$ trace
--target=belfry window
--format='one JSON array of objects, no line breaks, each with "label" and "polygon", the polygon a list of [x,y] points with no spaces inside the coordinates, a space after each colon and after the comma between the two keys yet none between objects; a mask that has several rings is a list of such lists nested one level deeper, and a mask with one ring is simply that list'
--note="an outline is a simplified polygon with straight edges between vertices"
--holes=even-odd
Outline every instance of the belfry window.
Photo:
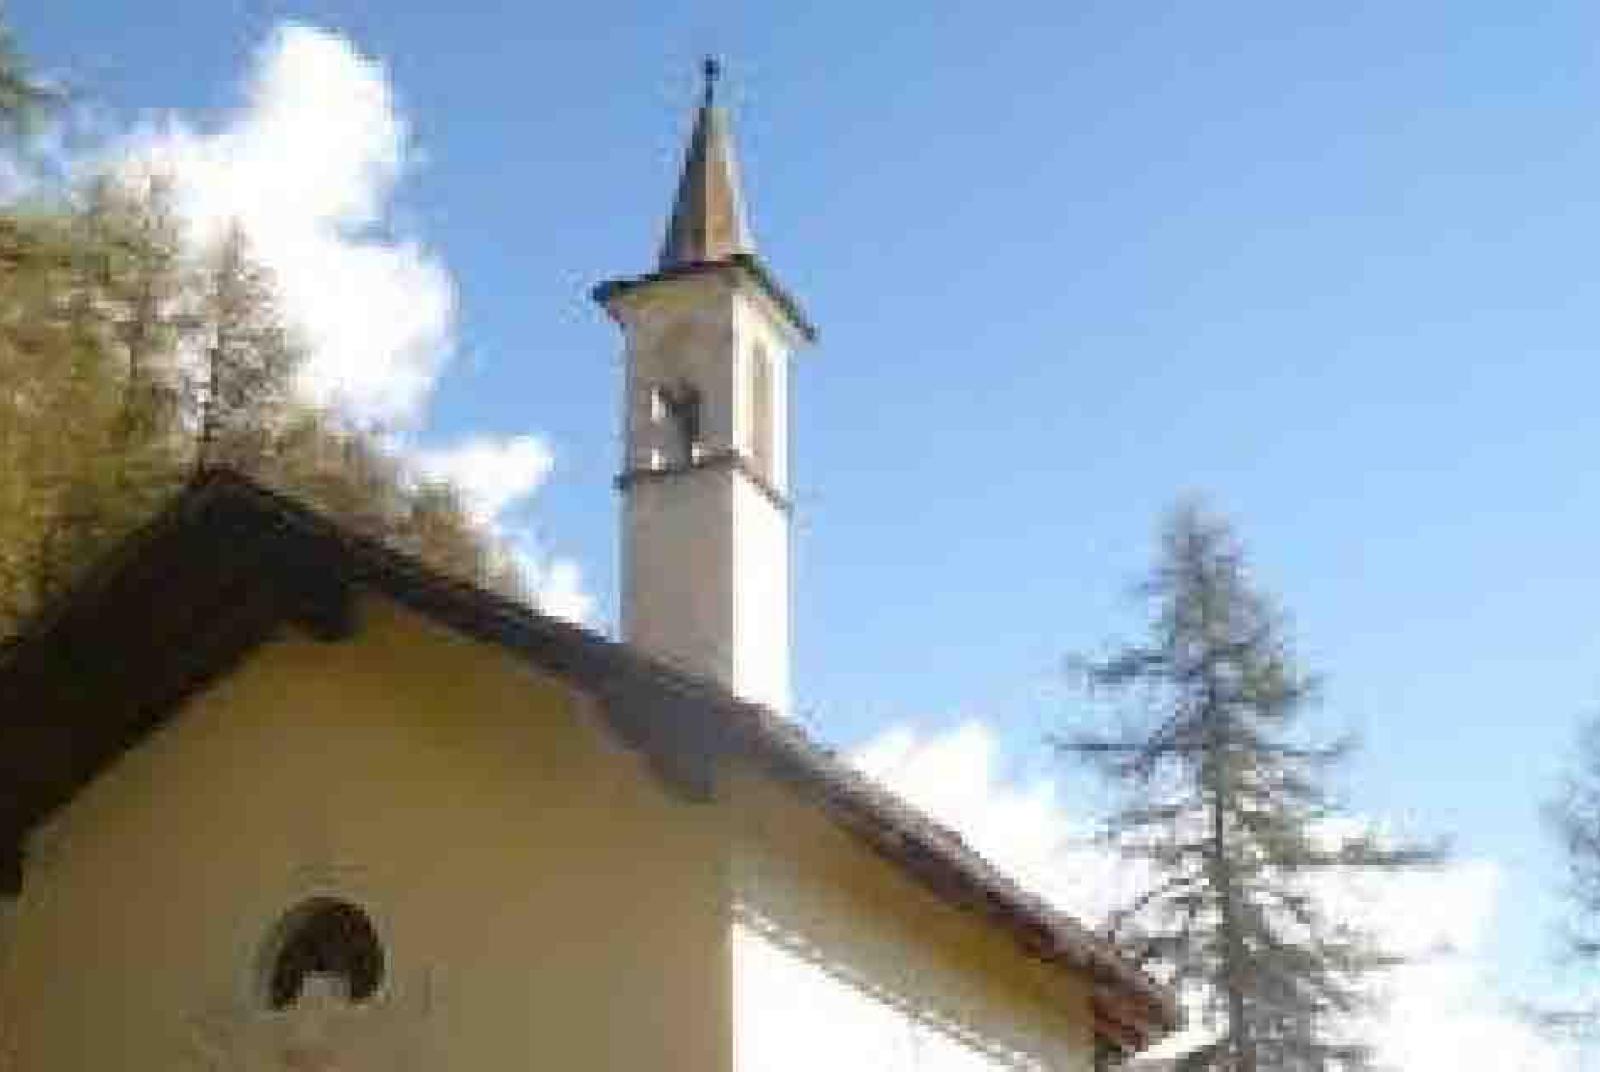
[{"label": "belfry window", "polygon": [[315,976],[320,984],[332,983],[343,999],[357,1004],[374,996],[384,976],[385,958],[376,930],[364,912],[347,902],[331,898],[314,898],[292,909],[279,924],[267,951],[265,984],[267,1005],[274,1010],[285,1010],[297,1004],[307,981]]},{"label": "belfry window", "polygon": [[651,389],[650,410],[652,422],[661,427],[664,447],[662,462],[669,468],[685,467],[698,460],[701,450],[701,393],[691,383],[681,382],[675,386],[657,385]]}]

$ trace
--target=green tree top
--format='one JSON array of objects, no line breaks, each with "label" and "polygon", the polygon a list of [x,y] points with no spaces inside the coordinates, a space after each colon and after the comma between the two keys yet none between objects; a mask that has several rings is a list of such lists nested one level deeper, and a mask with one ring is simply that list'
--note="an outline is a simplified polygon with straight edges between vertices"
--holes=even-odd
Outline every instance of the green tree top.
[{"label": "green tree top", "polygon": [[295,399],[291,384],[304,351],[278,305],[274,280],[252,257],[242,232],[232,228],[213,248],[198,250],[183,241],[160,182],[143,189],[105,180],[71,201],[26,211],[0,211],[0,455],[8,463],[0,468],[0,638],[14,630],[74,582],[86,568],[153,513],[198,467],[226,463],[311,502],[347,526],[389,541],[447,572],[522,598],[527,593],[510,557],[473,526],[452,487],[419,480],[369,435]]}]

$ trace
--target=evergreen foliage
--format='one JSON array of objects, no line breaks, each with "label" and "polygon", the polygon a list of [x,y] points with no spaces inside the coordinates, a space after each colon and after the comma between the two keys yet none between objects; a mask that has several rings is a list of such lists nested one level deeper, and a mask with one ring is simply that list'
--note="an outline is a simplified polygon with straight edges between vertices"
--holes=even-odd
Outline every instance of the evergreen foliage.
[{"label": "evergreen foliage", "polygon": [[138,188],[105,180],[72,201],[37,209],[0,209],[0,455],[8,463],[0,468],[0,637],[14,630],[147,518],[200,467],[224,463],[307,499],[355,529],[382,537],[455,575],[525,597],[515,569],[487,535],[474,530],[451,487],[416,479],[371,437],[295,400],[290,387],[305,352],[277,306],[271,276],[252,259],[241,232],[231,229],[212,249],[186,250],[160,181]]},{"label": "evergreen foliage", "polygon": [[1349,1030],[1363,1003],[1363,979],[1391,962],[1359,929],[1331,917],[1320,907],[1314,879],[1335,870],[1414,867],[1437,859],[1437,849],[1396,846],[1368,831],[1350,832],[1327,788],[1328,777],[1348,746],[1317,747],[1298,744],[1296,722],[1315,695],[1315,684],[1295,662],[1278,611],[1252,587],[1242,552],[1227,525],[1190,505],[1169,517],[1154,574],[1143,590],[1152,611],[1147,637],[1100,659],[1074,660],[1091,694],[1112,700],[1121,717],[1112,732],[1078,734],[1060,742],[1066,752],[1095,764],[1112,782],[1120,801],[1107,830],[1118,849],[1148,868],[1153,883],[1113,918],[1113,930],[1183,989],[1203,996],[1206,1011],[1220,1029],[1217,1043],[1189,1054],[1183,1067],[1244,1072],[1365,1068],[1370,1056]]},{"label": "evergreen foliage", "polygon": [[[152,514],[199,468],[227,464],[309,501],[353,529],[385,539],[444,571],[524,600],[531,597],[510,556],[470,521],[453,486],[417,477],[370,433],[296,400],[291,386],[306,353],[277,303],[275,284],[236,226],[206,250],[184,240],[162,177],[141,183],[107,177],[40,204],[0,206],[0,496],[0,639],[13,632]],[[22,153],[27,136],[60,97],[36,78],[14,45],[0,4],[0,151]]]}]

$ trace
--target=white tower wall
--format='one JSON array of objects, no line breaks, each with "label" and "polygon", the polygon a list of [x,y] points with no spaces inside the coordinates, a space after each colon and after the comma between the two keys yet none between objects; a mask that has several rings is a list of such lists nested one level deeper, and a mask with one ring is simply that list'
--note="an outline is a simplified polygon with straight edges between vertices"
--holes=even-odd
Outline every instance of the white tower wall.
[{"label": "white tower wall", "polygon": [[[788,390],[792,330],[762,291],[730,270],[657,281],[612,304],[627,339],[623,561],[623,627],[625,639],[690,671],[710,675],[745,697],[783,711],[788,705],[790,657]],[[695,440],[686,451],[678,410],[684,398],[696,398]]]}]

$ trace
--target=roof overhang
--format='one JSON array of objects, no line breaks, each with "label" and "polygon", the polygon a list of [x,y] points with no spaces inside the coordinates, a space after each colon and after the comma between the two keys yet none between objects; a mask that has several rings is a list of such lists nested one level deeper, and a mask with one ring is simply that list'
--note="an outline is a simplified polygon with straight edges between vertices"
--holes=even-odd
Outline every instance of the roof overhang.
[{"label": "roof overhang", "polygon": [[817,331],[795,298],[782,286],[760,257],[752,253],[735,253],[723,259],[679,264],[644,275],[607,280],[594,287],[591,292],[593,299],[615,315],[615,303],[644,290],[668,283],[697,278],[723,278],[752,286],[770,301],[804,343],[816,343]]},{"label": "roof overhang", "polygon": [[688,675],[629,647],[443,574],[235,472],[218,469],[201,475],[155,520],[129,540],[71,594],[21,634],[0,646],[0,889],[22,882],[20,848],[29,831],[180,708],[183,701],[223,675],[276,630],[291,623],[330,643],[349,638],[359,630],[357,595],[376,592],[466,637],[490,643],[595,697],[607,723],[679,796],[698,802],[714,797],[719,766],[741,758],[800,793],[836,823],[937,897],[1009,935],[1026,954],[1091,982],[1097,1038],[1124,1051],[1139,1048],[1179,1023],[1173,994],[1120,955],[1115,947],[1021,887],[943,827],[818,745],[794,724],[706,679]]}]

